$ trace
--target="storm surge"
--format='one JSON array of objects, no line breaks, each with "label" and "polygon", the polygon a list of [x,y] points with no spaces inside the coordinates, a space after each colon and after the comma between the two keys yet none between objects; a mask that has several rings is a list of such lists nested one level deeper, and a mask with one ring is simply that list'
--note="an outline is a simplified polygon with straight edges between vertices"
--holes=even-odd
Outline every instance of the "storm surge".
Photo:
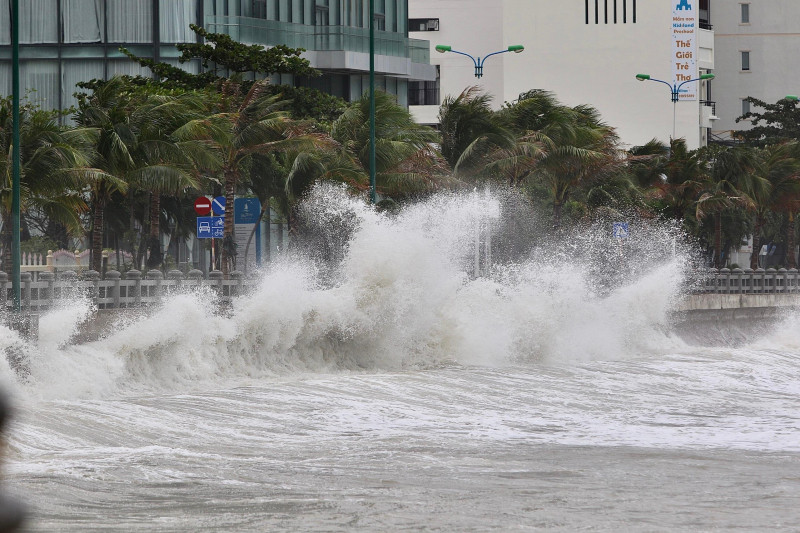
[{"label": "storm surge", "polygon": [[[158,389],[307,373],[423,369],[455,364],[492,366],[618,360],[668,351],[681,342],[669,334],[669,312],[683,289],[692,254],[674,226],[632,219],[627,240],[612,239],[610,220],[587,222],[571,233],[556,234],[512,191],[441,194],[393,212],[379,212],[335,186],[320,186],[305,201],[302,210],[306,233],[312,236],[263,270],[255,289],[223,310],[211,291],[176,295],[146,314],[123,316],[101,340],[78,345],[69,342],[72,334],[90,312],[85,301],[42,315],[38,345],[25,347],[29,369],[22,378],[3,362],[2,374],[10,389],[26,388],[46,397],[93,396],[128,388]],[[20,342],[12,331],[1,329],[0,349]]]}]

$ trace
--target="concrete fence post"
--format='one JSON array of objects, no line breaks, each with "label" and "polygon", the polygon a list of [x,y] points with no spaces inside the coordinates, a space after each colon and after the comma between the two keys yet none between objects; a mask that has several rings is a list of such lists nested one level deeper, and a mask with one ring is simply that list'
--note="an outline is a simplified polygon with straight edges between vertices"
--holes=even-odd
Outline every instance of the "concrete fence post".
[{"label": "concrete fence post", "polygon": [[765,284],[765,269],[758,267],[754,272],[754,276],[755,284],[754,284],[757,293],[764,293],[765,291],[764,282]]},{"label": "concrete fence post", "polygon": [[[240,296],[243,292],[244,273],[237,270],[235,270],[230,273],[230,278],[236,281],[236,288],[235,292],[236,292],[235,296]],[[230,297],[234,297],[233,290],[231,290]]]},{"label": "concrete fence post", "polygon": [[23,306],[30,314],[31,306],[31,292],[32,274],[29,272],[22,272],[20,275],[20,282],[22,286],[22,294]]},{"label": "concrete fence post", "polygon": [[743,286],[742,293],[749,293],[753,292],[753,270],[749,268],[745,268],[743,271]]},{"label": "concrete fence post", "polygon": [[744,285],[743,276],[743,270],[739,268],[734,268],[731,272],[731,277],[734,288],[733,292],[740,294],[744,293],[743,283]]},{"label": "concrete fence post", "polygon": [[173,293],[177,293],[180,291],[184,275],[181,271],[176,269],[172,269],[167,272],[167,279],[169,282],[169,286]]},{"label": "concrete fence post", "polygon": [[121,307],[121,273],[116,270],[108,270],[105,275],[105,279],[112,282],[111,291],[112,304],[113,308],[117,309]]},{"label": "concrete fence post", "polygon": [[99,297],[99,290],[100,272],[93,270],[88,270],[84,272],[82,278],[92,282],[92,291],[91,298],[94,304],[97,305]]},{"label": "concrete fence post", "polygon": [[146,273],[146,278],[151,280],[155,280],[155,285],[154,289],[155,295],[156,300],[162,300],[162,292],[163,288],[162,281],[164,277],[163,273],[159,270],[156,269],[152,269]]},{"label": "concrete fence post", "polygon": [[6,272],[0,271],[0,311],[5,310],[8,295],[7,294],[8,290],[7,288],[9,275]]},{"label": "concrete fence post", "polygon": [[54,287],[55,281],[55,274],[51,271],[40,272],[39,280],[47,283],[47,287],[44,291],[43,295],[40,294],[40,299],[45,300],[47,307],[53,307],[54,303],[55,293]]},{"label": "concrete fence post", "polygon": [[787,277],[788,281],[787,290],[788,292],[793,293],[797,292],[798,282],[798,271],[796,268],[792,268],[787,271]]},{"label": "concrete fence post", "polygon": [[[134,303],[137,307],[141,304],[141,279],[142,275],[140,271],[134,269],[128,271],[125,275],[125,279],[134,281],[133,293]],[[128,298],[132,297],[129,293]]]},{"label": "concrete fence post", "polygon": [[216,286],[216,289],[221,300],[224,296],[224,286],[223,288],[224,279],[223,272],[216,270],[209,272],[208,276],[209,282],[212,287]]},{"label": "concrete fence post", "polygon": [[716,277],[718,280],[717,286],[715,292],[724,293],[731,292],[731,285],[730,270],[727,268],[723,268],[718,271],[714,269],[714,272],[717,272]]}]

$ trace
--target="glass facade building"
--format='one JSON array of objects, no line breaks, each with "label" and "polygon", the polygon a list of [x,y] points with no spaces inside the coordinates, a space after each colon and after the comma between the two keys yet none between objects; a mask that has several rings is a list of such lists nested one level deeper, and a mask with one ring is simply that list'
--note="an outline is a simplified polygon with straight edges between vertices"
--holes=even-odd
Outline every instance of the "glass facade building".
[{"label": "glass facade building", "polygon": [[[176,43],[192,42],[197,38],[188,25],[197,23],[212,32],[225,33],[242,42],[269,45],[283,44],[308,50],[305,55],[324,75],[311,79],[295,79],[291,76],[276,76],[273,82],[304,86],[311,86],[350,100],[359,98],[368,87],[369,61],[369,0],[20,0],[20,89],[29,92],[28,98],[48,109],[65,109],[75,104],[76,83],[97,78],[107,79],[116,74],[150,75],[149,70],[141,67],[120,53],[118,48],[123,45],[137,55],[178,65]],[[408,105],[408,80],[435,80],[435,68],[429,64],[429,42],[408,38],[407,0],[375,0],[376,36],[376,86],[398,96],[400,105]],[[11,91],[10,0],[0,0],[0,93],[7,96]],[[198,63],[187,63],[181,67],[196,73],[201,67]]]}]

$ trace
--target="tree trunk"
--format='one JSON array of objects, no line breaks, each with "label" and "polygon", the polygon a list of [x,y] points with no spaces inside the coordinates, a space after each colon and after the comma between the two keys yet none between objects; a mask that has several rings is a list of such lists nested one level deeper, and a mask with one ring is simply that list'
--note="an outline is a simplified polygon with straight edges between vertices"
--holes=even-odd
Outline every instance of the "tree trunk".
[{"label": "tree trunk", "polygon": [[153,269],[157,269],[161,267],[163,260],[163,256],[161,248],[160,235],[160,194],[153,192],[150,196],[150,227],[148,241],[148,253],[146,265],[148,270]]},{"label": "tree trunk", "polygon": [[751,253],[750,264],[750,268],[754,270],[758,268],[758,259],[761,246],[760,239],[760,235],[763,224],[763,219],[761,215],[756,215],[756,217],[753,234],[753,249]]},{"label": "tree trunk", "polygon": [[2,263],[0,266],[0,271],[4,271],[10,275],[12,267],[12,243],[11,220],[10,213],[3,212],[2,217],[2,231],[0,231],[0,249],[2,249]]},{"label": "tree trunk", "polygon": [[95,199],[93,210],[92,240],[91,255],[91,269],[101,273],[102,267],[102,250],[105,200],[99,197]]},{"label": "tree trunk", "polygon": [[226,279],[228,278],[233,260],[236,253],[234,242],[234,198],[236,183],[236,174],[233,169],[227,168],[224,173],[224,181],[226,205],[225,204],[224,236],[220,260],[222,273]]},{"label": "tree trunk", "polygon": [[560,228],[561,224],[562,211],[563,205],[556,201],[554,204],[554,211],[553,228],[557,230]]},{"label": "tree trunk", "polygon": [[791,210],[788,214],[787,243],[787,269],[796,268],[795,249],[795,229],[794,214]]},{"label": "tree trunk", "polygon": [[714,215],[714,267],[718,269],[722,268],[722,217],[721,212],[716,212]]}]

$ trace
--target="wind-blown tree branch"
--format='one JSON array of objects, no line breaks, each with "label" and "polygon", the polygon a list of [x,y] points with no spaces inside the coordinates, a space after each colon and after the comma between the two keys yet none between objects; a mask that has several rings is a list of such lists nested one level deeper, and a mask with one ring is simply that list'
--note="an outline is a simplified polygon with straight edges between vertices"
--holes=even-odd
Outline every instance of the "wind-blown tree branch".
[{"label": "wind-blown tree branch", "polygon": [[[69,233],[77,234],[82,230],[80,216],[88,206],[80,193],[85,180],[95,179],[102,173],[89,166],[91,149],[97,134],[94,129],[80,128],[66,129],[58,125],[54,114],[40,109],[29,103],[20,106],[20,209],[23,220],[29,210],[37,210],[66,228]],[[0,103],[0,220],[2,227],[0,242],[4,252],[2,268],[9,268],[11,260],[12,132],[13,119],[10,98],[1,98]]]},{"label": "wind-blown tree branch", "polygon": [[753,210],[755,215],[754,234],[754,245],[750,260],[751,268],[757,268],[760,249],[760,241],[756,237],[760,238],[765,219],[770,212],[787,213],[789,221],[787,233],[787,259],[789,268],[795,267],[794,250],[794,214],[800,207],[800,160],[796,157],[800,151],[797,142],[791,142],[778,145],[770,145],[760,151],[759,176],[770,184],[749,193],[754,202]]},{"label": "wind-blown tree branch", "polygon": [[[754,196],[766,195],[771,186],[768,181],[757,174],[759,164],[758,155],[754,149],[743,146],[726,147],[716,146],[709,146],[702,149],[700,156],[704,163],[705,171],[702,191],[696,203],[696,216],[699,221],[710,214],[713,218],[714,226],[714,266],[719,269],[722,265],[722,214],[724,210],[737,206],[753,211],[755,205]],[[758,238],[754,233],[754,251],[758,243]]]},{"label": "wind-blown tree branch", "polygon": [[240,179],[253,163],[254,156],[290,150],[310,150],[318,143],[313,136],[307,134],[310,127],[308,123],[291,120],[283,109],[287,102],[263,93],[267,82],[255,82],[243,97],[239,85],[233,82],[226,82],[223,88],[223,97],[219,111],[207,117],[190,120],[175,131],[172,137],[181,142],[195,141],[202,144],[218,157],[226,202],[223,249],[221,254],[222,272],[227,276],[231,269],[231,264],[235,254],[233,233],[234,225],[234,198]]},{"label": "wind-blown tree branch", "polygon": [[[151,204],[151,242],[152,257],[147,266],[153,268],[161,263],[160,245],[158,241],[159,195],[163,193],[176,193],[188,187],[196,187],[197,181],[188,170],[190,163],[184,149],[168,137],[187,112],[189,97],[152,95],[145,91],[138,91],[121,78],[115,77],[96,89],[93,94],[82,100],[75,119],[78,124],[99,129],[94,164],[105,173],[89,184],[90,202],[93,210],[92,235],[92,269],[101,270],[102,241],[106,206],[115,192],[126,194],[131,185],[152,193]],[[194,109],[199,109],[200,104],[194,104]]]},{"label": "wind-blown tree branch", "polygon": [[737,118],[735,122],[750,120],[752,128],[739,131],[736,135],[751,145],[760,147],[792,140],[800,140],[800,108],[797,101],[783,98],[772,105],[753,97],[749,97],[744,100],[756,107],[763,108],[762,112],[751,111]]},{"label": "wind-blown tree branch", "polygon": [[[433,146],[438,140],[438,135],[433,129],[415,123],[407,110],[396,104],[391,96],[381,91],[375,91],[376,146],[376,188],[379,194],[396,199],[428,193],[454,181],[446,176],[446,165]],[[343,148],[343,154],[350,158],[350,164],[339,164],[340,169],[358,168],[365,179],[369,174],[370,130],[369,126],[370,98],[366,95],[351,105],[332,126],[331,135]],[[355,184],[361,183],[364,190],[369,186],[367,179],[350,181]]]},{"label": "wind-blown tree branch", "polygon": [[478,86],[467,87],[458,97],[447,96],[441,105],[439,114],[442,154],[456,175],[463,176],[473,175],[483,169],[487,162],[488,153],[494,148],[510,149],[515,146],[515,137],[512,131],[501,124],[500,116],[490,108],[491,96],[482,92]]},{"label": "wind-blown tree branch", "polygon": [[[246,92],[254,82],[243,78],[262,78],[277,74],[291,74],[299,78],[320,76],[320,72],[310,66],[310,62],[301,56],[305,49],[278,45],[267,48],[260,45],[247,45],[236,41],[226,34],[212,33],[196,25],[190,25],[194,32],[203,39],[203,43],[180,43],[175,46],[181,52],[178,60],[181,64],[198,60],[203,66],[203,71],[196,74],[188,72],[178,66],[135,55],[128,49],[121,47],[120,51],[140,65],[149,69],[155,76],[126,76],[130,84],[157,87],[165,91],[180,90],[205,90],[211,87],[219,89],[225,80],[238,79]],[[283,85],[270,85],[262,90],[265,94],[278,95],[291,102],[287,109],[293,118],[300,119],[310,118],[319,121],[321,126],[328,125],[339,116],[347,105],[343,99],[312,88]],[[100,79],[78,85],[88,89],[94,89],[106,82]]]},{"label": "wind-blown tree branch", "polygon": [[535,89],[521,95],[517,101],[502,110],[503,116],[526,144],[523,152],[518,150],[502,153],[497,164],[498,169],[518,175],[516,179],[520,184],[529,178],[535,178],[544,184],[550,192],[553,203],[553,227],[561,227],[562,210],[574,189],[595,179],[617,172],[625,161],[617,147],[618,139],[614,129],[605,124],[596,110],[589,106],[568,107],[559,104],[551,93]]}]

